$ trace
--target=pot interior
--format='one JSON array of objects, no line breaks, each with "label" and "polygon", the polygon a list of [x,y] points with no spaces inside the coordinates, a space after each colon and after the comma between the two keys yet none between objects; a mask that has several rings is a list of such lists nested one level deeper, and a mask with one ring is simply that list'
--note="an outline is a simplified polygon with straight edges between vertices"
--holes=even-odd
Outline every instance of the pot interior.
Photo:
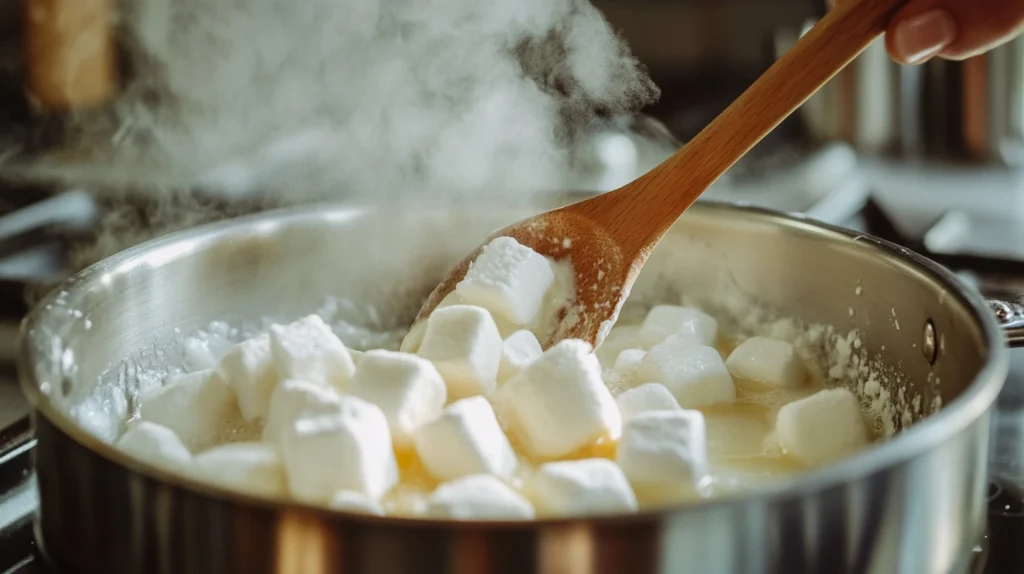
[{"label": "pot interior", "polygon": [[[395,344],[428,293],[453,264],[493,230],[536,210],[486,207],[380,209],[323,206],[275,212],[184,232],[139,246],[88,269],[41,305],[27,323],[23,344],[27,386],[43,413],[109,443],[117,437],[140,392],[186,367],[190,359],[185,337],[220,320],[237,329],[236,338],[259,328],[264,320],[287,321],[320,309],[347,326],[342,338],[352,346]],[[848,386],[860,396],[880,433],[887,436],[953,402],[975,381],[1002,341],[976,300],[945,275],[869,238],[851,236],[808,221],[754,209],[700,202],[682,218],[650,258],[622,315],[622,322],[635,321],[654,303],[695,303],[717,317],[727,333],[767,333],[798,341],[821,373],[834,383]]]}]

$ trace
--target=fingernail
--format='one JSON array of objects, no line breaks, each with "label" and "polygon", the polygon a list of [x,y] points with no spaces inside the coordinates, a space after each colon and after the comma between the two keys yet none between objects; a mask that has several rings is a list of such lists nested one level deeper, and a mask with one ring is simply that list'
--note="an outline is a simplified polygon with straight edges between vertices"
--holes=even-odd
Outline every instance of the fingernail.
[{"label": "fingernail", "polygon": [[941,9],[934,9],[900,22],[893,32],[893,46],[898,56],[908,63],[913,64],[921,63],[938,54],[955,40],[957,31],[956,23],[948,11]]}]

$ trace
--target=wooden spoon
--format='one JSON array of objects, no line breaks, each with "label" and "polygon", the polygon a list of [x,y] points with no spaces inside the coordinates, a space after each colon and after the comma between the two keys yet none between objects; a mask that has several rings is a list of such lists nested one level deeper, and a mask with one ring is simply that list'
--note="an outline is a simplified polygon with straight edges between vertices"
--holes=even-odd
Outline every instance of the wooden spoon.
[{"label": "wooden spoon", "polygon": [[[652,250],[677,219],[713,182],[882,33],[891,17],[905,0],[849,0],[832,9],[748,89],[683,148],[637,180],[614,191],[517,222],[490,235],[484,246],[497,236],[509,236],[538,252],[559,261],[571,257],[575,280],[575,301],[546,342],[545,348],[565,338],[579,338],[598,346],[610,329],[639,272]],[[430,296],[417,317],[416,324],[424,320],[465,275],[482,246],[460,262]]]}]

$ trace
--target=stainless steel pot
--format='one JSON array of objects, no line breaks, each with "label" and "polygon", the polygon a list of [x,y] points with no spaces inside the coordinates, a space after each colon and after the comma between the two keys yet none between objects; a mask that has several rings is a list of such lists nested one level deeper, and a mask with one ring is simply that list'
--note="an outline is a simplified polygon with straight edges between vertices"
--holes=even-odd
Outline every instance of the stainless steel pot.
[{"label": "stainless steel pot", "polygon": [[[279,211],[185,231],[138,246],[87,269],[44,300],[23,324],[19,369],[22,385],[35,407],[36,467],[40,504],[36,538],[57,566],[76,572],[139,573],[389,572],[514,573],[664,572],[725,573],[823,572],[934,573],[961,572],[984,529],[989,412],[1007,373],[1006,337],[984,300],[935,265],[895,245],[789,215],[722,204],[700,203],[686,215],[651,257],[687,277],[686,292],[712,294],[724,281],[770,308],[814,322],[859,329],[862,350],[898,367],[906,378],[905,397],[941,398],[944,407],[890,440],[848,460],[752,494],[633,516],[523,523],[460,523],[362,517],[288,503],[258,500],[203,485],[155,469],[122,455],[68,414],[97,385],[98,377],[123,357],[141,351],[170,356],[174,329],[194,330],[218,319],[291,318],[316,308],[327,294],[341,294],[373,306],[396,326],[411,319],[420,301],[451,264],[493,229],[528,213],[524,209],[466,205],[455,208],[421,206],[382,210],[325,206]],[[633,294],[654,298],[658,282],[641,278]]]}]

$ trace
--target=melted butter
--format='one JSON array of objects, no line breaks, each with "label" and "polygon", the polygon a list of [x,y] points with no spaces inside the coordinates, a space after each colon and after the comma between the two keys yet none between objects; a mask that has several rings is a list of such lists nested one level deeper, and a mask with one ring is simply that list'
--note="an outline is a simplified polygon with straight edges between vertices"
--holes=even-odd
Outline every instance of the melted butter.
[{"label": "melted butter", "polygon": [[[809,396],[827,387],[809,374],[803,385],[795,388],[773,388],[753,380],[734,379],[737,391],[737,400],[733,403],[698,408],[705,416],[709,474],[704,488],[693,488],[691,493],[685,496],[675,493],[637,493],[641,506],[654,507],[695,498],[710,497],[749,490],[758,486],[808,471],[808,466],[782,452],[775,437],[774,431],[778,410],[786,404]],[[643,382],[629,376],[612,373],[611,368],[619,352],[630,347],[628,341],[636,334],[633,326],[615,328],[609,338],[612,343],[613,349],[598,348],[598,354],[604,368],[606,383],[614,396]],[[737,347],[729,338],[719,337],[715,346],[724,359]],[[606,458],[614,458],[614,451],[609,448]],[[583,450],[580,454],[590,454],[593,450]]]},{"label": "melted butter", "polygon": [[595,441],[561,459],[562,460],[576,460],[594,458],[604,458],[614,460],[616,455],[618,441],[609,437],[603,437]]},{"label": "melted butter", "polygon": [[427,499],[438,483],[427,471],[422,462],[412,449],[394,451],[399,471],[399,483],[386,494],[381,500],[381,506],[389,516],[411,517],[422,516],[426,510]]},{"label": "melted butter", "polygon": [[420,459],[413,450],[396,450],[395,453],[398,466],[401,483],[429,491],[436,487],[438,483],[430,474],[425,467]]}]

